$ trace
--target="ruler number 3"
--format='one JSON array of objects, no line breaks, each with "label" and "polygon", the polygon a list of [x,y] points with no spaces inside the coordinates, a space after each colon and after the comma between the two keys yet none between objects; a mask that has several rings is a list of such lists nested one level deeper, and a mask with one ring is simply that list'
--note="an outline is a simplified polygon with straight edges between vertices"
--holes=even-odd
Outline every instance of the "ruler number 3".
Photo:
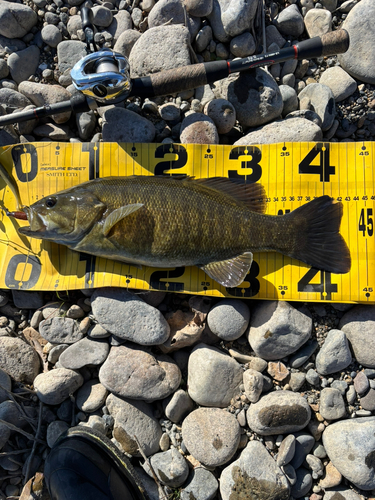
[{"label": "ruler number 3", "polygon": [[366,231],[369,237],[373,236],[374,225],[373,224],[373,209],[371,208],[366,208],[368,209],[363,208],[360,213],[360,215],[358,227],[358,231],[362,232],[362,236],[366,237]]}]

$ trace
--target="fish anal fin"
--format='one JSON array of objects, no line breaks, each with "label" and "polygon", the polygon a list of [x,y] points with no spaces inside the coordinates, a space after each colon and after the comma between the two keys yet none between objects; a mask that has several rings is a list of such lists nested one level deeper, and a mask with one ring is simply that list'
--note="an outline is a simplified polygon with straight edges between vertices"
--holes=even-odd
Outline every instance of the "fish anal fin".
[{"label": "fish anal fin", "polygon": [[243,282],[250,269],[253,259],[253,255],[250,251],[228,260],[213,262],[203,266],[199,266],[204,272],[214,280],[226,287],[233,287],[237,286]]},{"label": "fish anal fin", "polygon": [[106,237],[110,231],[119,221],[143,207],[143,204],[139,203],[134,204],[130,204],[119,208],[115,210],[110,214],[106,218],[103,229],[104,236]]},{"label": "fish anal fin", "polygon": [[265,213],[266,209],[266,195],[264,187],[260,184],[256,183],[250,184],[240,184],[224,177],[211,177],[213,178],[201,179],[194,179],[194,182],[202,184],[208,187],[225,193],[245,205],[251,210],[258,213]]}]

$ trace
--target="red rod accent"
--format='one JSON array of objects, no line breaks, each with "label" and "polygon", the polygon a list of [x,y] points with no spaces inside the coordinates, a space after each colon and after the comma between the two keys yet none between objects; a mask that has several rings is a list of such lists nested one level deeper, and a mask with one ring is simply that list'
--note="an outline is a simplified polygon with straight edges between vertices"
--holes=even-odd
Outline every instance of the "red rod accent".
[{"label": "red rod accent", "polygon": [[227,61],[228,73],[229,74],[231,74],[230,63],[230,61]]},{"label": "red rod accent", "polygon": [[16,212],[11,212],[7,213],[8,216],[13,217],[20,220],[27,220],[27,214],[25,212],[19,211],[14,211]]},{"label": "red rod accent", "polygon": [[295,59],[299,58],[298,57],[298,49],[296,45],[293,45],[295,55],[294,56]]}]

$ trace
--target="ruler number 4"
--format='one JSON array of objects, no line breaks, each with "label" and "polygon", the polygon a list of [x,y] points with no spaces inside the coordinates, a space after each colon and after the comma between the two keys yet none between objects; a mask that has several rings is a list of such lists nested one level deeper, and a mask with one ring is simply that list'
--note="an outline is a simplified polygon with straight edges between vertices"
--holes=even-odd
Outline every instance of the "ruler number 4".
[{"label": "ruler number 4", "polygon": [[358,231],[362,232],[363,236],[366,237],[366,231],[369,237],[373,236],[374,225],[373,224],[373,209],[371,208],[366,208],[368,209],[362,208],[364,209],[361,209],[358,227]]},{"label": "ruler number 4", "polygon": [[[299,164],[299,174],[318,174],[320,177],[320,182],[330,182],[330,175],[335,175],[335,167],[330,165],[330,159],[329,144],[318,143],[306,156]],[[313,164],[313,162],[319,154],[319,164]]]}]

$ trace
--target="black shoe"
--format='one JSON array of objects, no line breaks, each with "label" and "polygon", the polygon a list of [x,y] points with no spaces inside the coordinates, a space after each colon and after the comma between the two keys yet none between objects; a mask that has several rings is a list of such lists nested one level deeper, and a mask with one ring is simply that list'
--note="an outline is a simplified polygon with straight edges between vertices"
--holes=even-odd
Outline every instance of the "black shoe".
[{"label": "black shoe", "polygon": [[109,439],[100,433],[82,426],[78,426],[70,429],[56,442],[46,460],[44,471],[46,483],[52,500],[148,500],[129,461]]}]

